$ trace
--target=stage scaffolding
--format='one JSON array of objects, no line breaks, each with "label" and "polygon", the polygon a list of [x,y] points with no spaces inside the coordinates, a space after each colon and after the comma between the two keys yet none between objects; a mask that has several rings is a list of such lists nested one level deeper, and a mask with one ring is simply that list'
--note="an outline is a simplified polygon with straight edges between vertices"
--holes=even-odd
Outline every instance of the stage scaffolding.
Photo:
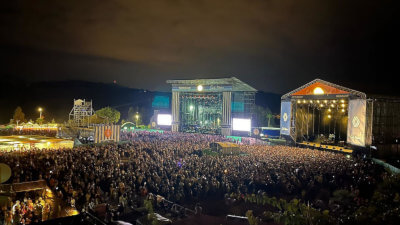
[{"label": "stage scaffolding", "polygon": [[74,104],[72,109],[69,115],[69,120],[72,120],[76,126],[80,127],[81,126],[88,126],[89,124],[89,117],[93,115],[94,111],[92,107],[92,101],[87,101],[84,99],[74,99]]}]

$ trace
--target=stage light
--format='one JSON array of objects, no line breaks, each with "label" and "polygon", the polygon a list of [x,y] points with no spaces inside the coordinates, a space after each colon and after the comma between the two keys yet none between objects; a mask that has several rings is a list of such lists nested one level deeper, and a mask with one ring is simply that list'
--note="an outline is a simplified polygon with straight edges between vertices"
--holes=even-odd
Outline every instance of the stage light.
[{"label": "stage light", "polygon": [[320,103],[319,99],[318,101],[317,99],[317,103]]},{"label": "stage light", "polygon": [[324,103],[328,103],[328,100],[324,100]]},{"label": "stage light", "polygon": [[197,88],[197,89],[199,92],[203,90],[203,86],[202,85],[198,85]]},{"label": "stage light", "polygon": [[328,115],[329,120],[331,117],[331,115]]},{"label": "stage light", "polygon": [[345,109],[340,110],[343,112],[345,112]]},{"label": "stage light", "polygon": [[344,108],[345,106],[345,104],[340,105]]},{"label": "stage light", "polygon": [[325,105],[321,104],[320,103],[320,107],[323,107]]},{"label": "stage light", "polygon": [[329,112],[331,112],[331,109],[328,109]]},{"label": "stage light", "polygon": [[331,104],[332,109],[334,106],[334,104]]},{"label": "stage light", "polygon": [[341,102],[342,103],[346,102],[342,99]]},{"label": "stage light", "polygon": [[310,99],[310,103],[313,103],[312,99],[311,101]]},{"label": "stage light", "polygon": [[333,100],[333,103],[336,103],[336,100]]},{"label": "stage light", "polygon": [[319,87],[316,87],[313,91],[314,95],[323,95],[324,93],[323,89]]},{"label": "stage light", "polygon": [[303,100],[303,103],[306,103],[306,100]]},{"label": "stage light", "polygon": [[300,104],[302,102],[299,100],[296,102]]}]

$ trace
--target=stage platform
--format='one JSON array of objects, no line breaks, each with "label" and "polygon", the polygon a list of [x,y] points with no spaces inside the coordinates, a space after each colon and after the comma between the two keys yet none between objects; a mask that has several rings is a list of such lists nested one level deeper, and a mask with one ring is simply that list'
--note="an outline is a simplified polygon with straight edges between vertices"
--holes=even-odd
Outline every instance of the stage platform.
[{"label": "stage platform", "polygon": [[353,150],[351,149],[347,149],[343,147],[331,145],[319,144],[320,143],[306,142],[301,142],[303,143],[298,143],[299,146],[311,148],[317,149],[324,150],[334,151],[348,154],[352,154],[353,152]]}]

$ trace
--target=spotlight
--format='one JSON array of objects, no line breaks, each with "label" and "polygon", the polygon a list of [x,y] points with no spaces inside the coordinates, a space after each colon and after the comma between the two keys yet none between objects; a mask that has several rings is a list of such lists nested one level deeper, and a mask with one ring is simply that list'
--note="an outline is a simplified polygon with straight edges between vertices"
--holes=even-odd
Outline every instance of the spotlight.
[{"label": "spotlight", "polygon": [[320,103],[320,107],[323,107],[325,105],[321,104]]},{"label": "spotlight", "polygon": [[331,109],[328,109],[329,112],[331,112]]},{"label": "spotlight", "polygon": [[310,103],[313,103],[312,99],[311,101],[310,99]]},{"label": "spotlight", "polygon": [[340,110],[343,112],[345,112],[345,109]]},{"label": "spotlight", "polygon": [[317,103],[320,103],[319,99],[318,101],[317,99]]},{"label": "spotlight", "polygon": [[328,101],[329,100],[324,100],[324,103],[327,103]]},{"label": "spotlight", "polygon": [[344,103],[344,100],[342,98],[341,103]]},{"label": "spotlight", "polygon": [[333,103],[336,103],[336,100],[333,100]]},{"label": "spotlight", "polygon": [[331,115],[328,115],[329,120],[331,117]]},{"label": "spotlight", "polygon": [[345,105],[345,104],[341,104],[341,105],[344,109]]},{"label": "spotlight", "polygon": [[334,104],[331,104],[332,109],[334,106]]},{"label": "spotlight", "polygon": [[296,102],[300,104],[302,102],[299,100]]},{"label": "spotlight", "polygon": [[303,103],[306,103],[306,100],[303,100]]}]

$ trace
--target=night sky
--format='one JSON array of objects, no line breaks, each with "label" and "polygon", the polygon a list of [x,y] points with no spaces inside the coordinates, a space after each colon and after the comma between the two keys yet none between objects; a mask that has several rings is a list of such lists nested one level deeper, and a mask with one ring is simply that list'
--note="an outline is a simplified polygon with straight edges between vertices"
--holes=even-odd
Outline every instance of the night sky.
[{"label": "night sky", "polygon": [[52,0],[3,1],[0,7],[0,71],[3,77],[30,82],[56,80],[81,80],[110,83],[116,80],[118,84],[130,87],[162,91],[170,90],[164,80],[171,79],[214,78],[235,76],[259,90],[283,94],[314,79],[319,78],[365,92],[397,95],[393,77],[399,74],[398,63],[399,37],[396,33],[399,28],[399,8],[394,5],[395,1],[343,0],[216,0],[192,1],[188,0],[148,1],[120,0]]}]

